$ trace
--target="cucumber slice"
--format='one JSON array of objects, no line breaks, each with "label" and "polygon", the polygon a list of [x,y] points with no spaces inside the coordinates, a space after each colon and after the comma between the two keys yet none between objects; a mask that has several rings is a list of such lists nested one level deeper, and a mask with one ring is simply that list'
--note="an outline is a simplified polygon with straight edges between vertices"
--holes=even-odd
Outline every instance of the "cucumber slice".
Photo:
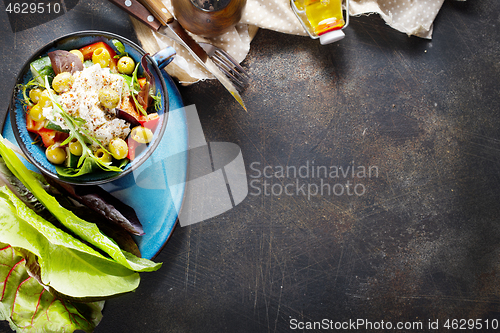
[{"label": "cucumber slice", "polygon": [[38,71],[39,71],[48,66],[52,67],[51,66],[51,62],[49,56],[45,56],[45,57],[40,58],[32,62],[31,61],[30,67],[35,70]]},{"label": "cucumber slice", "polygon": [[87,60],[83,62],[84,69],[85,68],[91,67],[94,63],[93,64],[92,60]]},{"label": "cucumber slice", "polygon": [[48,129],[55,130],[61,132],[68,133],[71,131],[63,129],[58,125],[49,121],[44,127]]},{"label": "cucumber slice", "polygon": [[64,166],[70,168],[77,168],[78,162],[78,161],[80,157],[75,155],[71,154],[69,147],[67,147],[65,148],[66,152],[66,161],[64,162]]},{"label": "cucumber slice", "polygon": [[55,75],[51,64],[50,57],[46,56],[32,62],[30,65],[30,69],[33,76],[37,81],[40,85],[45,86],[45,79],[44,81],[45,76],[48,76],[49,82],[50,84]]}]

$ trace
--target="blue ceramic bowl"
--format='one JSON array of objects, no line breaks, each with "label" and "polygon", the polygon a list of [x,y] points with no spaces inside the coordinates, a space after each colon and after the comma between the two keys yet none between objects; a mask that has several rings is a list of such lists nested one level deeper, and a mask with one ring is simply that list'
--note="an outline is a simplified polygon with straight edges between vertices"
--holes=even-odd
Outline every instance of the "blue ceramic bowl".
[{"label": "blue ceramic bowl", "polygon": [[[22,91],[15,88],[12,97],[9,108],[12,127],[18,144],[31,163],[32,163],[45,175],[73,185],[97,185],[113,181],[126,175],[144,163],[153,152],[159,143],[164,133],[167,123],[169,104],[168,91],[160,69],[169,63],[175,52],[171,49],[165,49],[162,53],[147,57],[149,69],[154,78],[156,90],[161,96],[161,107],[159,111],[160,121],[155,131],[153,140],[149,143],[148,147],[144,150],[119,173],[99,170],[82,176],[72,178],[59,176],[54,165],[49,162],[45,155],[45,148],[40,144],[34,144],[37,136],[26,129],[26,111],[22,103]],[[25,84],[32,79],[30,68],[30,63],[40,57],[54,50],[68,50],[77,49],[96,42],[102,41],[114,48],[111,40],[116,39],[123,43],[126,51],[136,62],[140,62],[142,56],[146,54],[142,48],[125,38],[115,34],[98,31],[82,31],[63,36],[51,42],[40,49],[33,55],[23,67],[16,80],[16,87],[20,84]]]}]

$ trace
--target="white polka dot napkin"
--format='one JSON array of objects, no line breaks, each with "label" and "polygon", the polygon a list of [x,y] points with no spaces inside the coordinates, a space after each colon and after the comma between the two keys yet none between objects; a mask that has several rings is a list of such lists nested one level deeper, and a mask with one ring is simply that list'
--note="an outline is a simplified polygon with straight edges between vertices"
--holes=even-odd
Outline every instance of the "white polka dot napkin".
[{"label": "white polka dot napkin", "polygon": [[355,0],[350,2],[350,15],[359,15],[367,13],[379,13],[387,24],[396,29],[407,34],[430,39],[432,35],[432,24],[444,1],[445,0],[380,0],[376,1],[364,0],[357,1]]},{"label": "white polka dot napkin", "polygon": [[[248,0],[245,8],[240,23],[230,31],[219,37],[208,39],[193,35],[194,40],[208,42],[225,50],[233,56],[239,62],[243,61],[250,49],[250,43],[259,27],[289,34],[306,35],[300,23],[291,9],[289,0]],[[404,33],[430,39],[432,35],[432,24],[444,1],[445,0],[350,0],[350,16],[374,13],[378,13],[388,25]],[[167,46],[173,46],[177,52],[175,59],[167,68],[169,74],[178,79],[180,83],[186,85],[194,83],[200,80],[210,79],[214,77],[194,60],[184,48],[166,37],[154,32],[132,17],[133,24],[140,42],[146,51],[152,54]],[[162,0],[165,6],[173,12],[170,0]]]}]

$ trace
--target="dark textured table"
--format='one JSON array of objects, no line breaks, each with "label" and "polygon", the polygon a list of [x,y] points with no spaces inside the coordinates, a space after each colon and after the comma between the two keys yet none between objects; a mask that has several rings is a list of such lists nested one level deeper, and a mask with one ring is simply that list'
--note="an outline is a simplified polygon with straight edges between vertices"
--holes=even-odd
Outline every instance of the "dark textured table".
[{"label": "dark textured table", "polygon": [[[429,324],[438,322],[441,332],[447,320],[473,319],[484,326],[499,326],[500,314],[500,117],[500,3],[496,0],[458,2],[446,0],[435,22],[433,40],[405,36],[386,25],[377,15],[352,19],[344,40],[327,47],[307,38],[259,30],[244,65],[252,76],[251,86],[242,94],[249,110],[246,114],[216,81],[179,88],[186,105],[196,104],[208,142],[221,141],[236,143],[241,148],[248,174],[249,196],[231,211],[192,226],[178,227],[157,260],[165,263],[159,271],[145,274],[137,291],[107,302],[98,332],[290,332],[302,322],[327,321],[333,326],[364,319],[380,331],[398,323],[422,323],[422,330],[408,329],[403,331],[430,331]],[[106,1],[82,1],[67,14],[44,25],[12,34],[6,15],[2,13],[1,111],[6,109],[16,73],[28,56],[45,42],[66,33],[84,29],[102,29],[136,39],[128,17]],[[302,168],[303,174],[278,175],[280,168]],[[305,166],[321,174],[305,174]],[[0,332],[9,332],[8,325],[1,323]],[[314,185],[325,190],[314,196]],[[349,167],[357,172],[341,175]],[[336,168],[339,178],[330,177]]]}]

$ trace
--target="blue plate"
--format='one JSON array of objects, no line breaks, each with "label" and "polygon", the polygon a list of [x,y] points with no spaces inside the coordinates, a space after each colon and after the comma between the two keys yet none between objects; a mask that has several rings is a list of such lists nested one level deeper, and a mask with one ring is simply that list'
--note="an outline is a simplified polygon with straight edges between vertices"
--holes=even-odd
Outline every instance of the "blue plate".
[{"label": "blue plate", "polygon": [[[169,75],[162,71],[163,76],[167,87],[169,99],[169,111],[168,120],[165,132],[159,144],[151,156],[136,170],[112,182],[102,185],[103,188],[123,202],[134,208],[145,232],[145,236],[134,236],[144,258],[152,259],[160,252],[172,233],[176,224],[179,210],[182,204],[185,189],[181,186],[168,186],[167,179],[184,180],[186,180],[188,140],[188,132],[185,113],[181,96],[177,88]],[[4,123],[2,135],[16,145],[16,140],[12,129],[9,112]],[[152,186],[147,182],[141,181],[137,184],[136,179],[144,179],[145,175],[154,182],[156,186]],[[32,164],[22,159],[30,170],[38,171]],[[176,156],[175,163],[166,163],[170,156]],[[149,170],[155,170],[151,174],[147,174]]]}]

